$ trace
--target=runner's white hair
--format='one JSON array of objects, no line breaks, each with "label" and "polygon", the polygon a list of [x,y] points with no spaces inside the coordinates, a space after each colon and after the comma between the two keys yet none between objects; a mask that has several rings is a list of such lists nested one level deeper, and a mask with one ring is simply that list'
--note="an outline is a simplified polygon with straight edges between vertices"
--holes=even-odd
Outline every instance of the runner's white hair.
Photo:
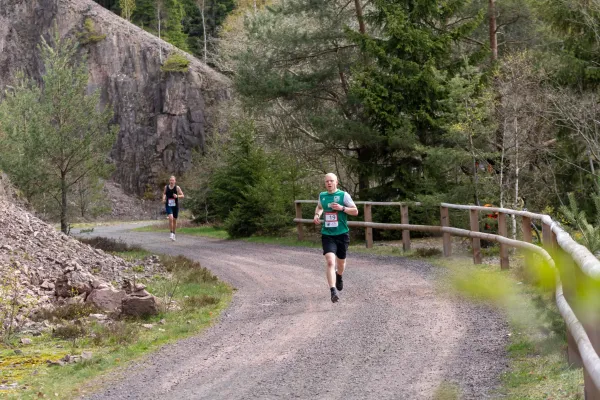
[{"label": "runner's white hair", "polygon": [[327,173],[325,176],[325,178],[330,177],[334,178],[337,183],[338,181],[338,180],[337,176],[333,173]]}]

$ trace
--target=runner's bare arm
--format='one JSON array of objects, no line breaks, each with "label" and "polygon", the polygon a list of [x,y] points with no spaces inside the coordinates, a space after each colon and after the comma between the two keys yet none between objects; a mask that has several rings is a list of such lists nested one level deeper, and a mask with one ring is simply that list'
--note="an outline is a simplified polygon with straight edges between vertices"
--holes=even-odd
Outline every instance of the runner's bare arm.
[{"label": "runner's bare arm", "polygon": [[180,187],[178,185],[177,187],[177,198],[184,198],[184,195]]},{"label": "runner's bare arm", "polygon": [[164,203],[166,203],[166,193],[167,187],[166,185],[163,192],[162,201]]},{"label": "runner's bare arm", "polygon": [[322,223],[321,222],[320,218],[323,211],[322,204],[321,206],[320,200],[315,210],[314,221],[314,223],[318,225]]},{"label": "runner's bare arm", "polygon": [[331,208],[337,211],[341,211],[344,212],[349,215],[356,216],[357,216],[359,212],[358,209],[353,201],[351,197],[348,193],[345,193],[344,198],[344,203],[345,204],[341,205],[337,203],[332,203]]}]

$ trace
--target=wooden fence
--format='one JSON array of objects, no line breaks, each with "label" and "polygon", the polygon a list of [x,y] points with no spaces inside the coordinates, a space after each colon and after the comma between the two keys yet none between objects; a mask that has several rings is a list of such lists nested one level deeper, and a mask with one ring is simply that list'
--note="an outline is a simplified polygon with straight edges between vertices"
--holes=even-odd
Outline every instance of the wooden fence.
[{"label": "wooden fence", "polygon": [[[410,231],[437,233],[442,236],[444,256],[449,257],[452,253],[452,236],[456,236],[470,238],[474,264],[481,264],[481,239],[500,243],[500,269],[509,269],[508,249],[511,247],[524,250],[528,256],[532,253],[538,255],[554,269],[556,278],[556,304],[567,326],[568,362],[576,367],[584,367],[585,400],[600,400],[600,359],[598,355],[600,351],[600,311],[597,303],[592,312],[581,308],[573,310],[572,304],[577,303],[577,285],[600,283],[600,262],[586,247],[579,244],[548,215],[534,213],[503,208],[486,207],[441,203],[440,208],[440,225],[409,225],[409,207],[421,205],[418,203],[388,202],[356,202],[357,206],[363,206],[364,221],[349,221],[348,226],[365,228],[366,247],[373,247],[373,229],[390,230],[401,230],[403,247],[405,251],[411,248]],[[372,206],[385,206],[400,207],[401,219],[399,224],[372,222]],[[317,200],[295,200],[296,216],[294,221],[297,225],[298,239],[303,241],[304,235],[303,224],[314,224],[313,219],[303,219],[302,204],[317,204]],[[451,227],[450,210],[469,211],[469,230]],[[498,233],[480,232],[480,212],[496,215],[498,223]],[[507,238],[507,216],[520,218],[521,232],[521,240]],[[532,224],[535,220],[542,225],[542,247],[532,243]],[[560,269],[555,265],[560,262]]]}]

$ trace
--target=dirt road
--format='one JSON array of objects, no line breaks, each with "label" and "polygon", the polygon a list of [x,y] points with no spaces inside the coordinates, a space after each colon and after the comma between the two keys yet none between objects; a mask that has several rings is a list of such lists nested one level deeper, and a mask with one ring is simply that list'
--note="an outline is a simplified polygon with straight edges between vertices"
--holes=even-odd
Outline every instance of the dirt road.
[{"label": "dirt road", "polygon": [[489,309],[453,299],[436,289],[435,277],[443,273],[424,263],[402,258],[350,254],[340,303],[331,304],[324,274],[323,257],[318,249],[295,248],[202,238],[179,235],[177,242],[171,242],[167,234],[128,232],[122,227],[96,228],[94,235],[120,238],[130,243],[139,244],[151,251],[169,254],[181,254],[198,261],[238,289],[230,308],[224,312],[220,322],[201,335],[167,346],[144,361],[130,367],[119,382],[111,384],[90,399],[240,399],[378,399],[430,399],[443,381],[454,383],[460,387],[463,399],[482,399],[496,397],[494,391],[507,364],[505,352],[507,329],[503,319]]}]

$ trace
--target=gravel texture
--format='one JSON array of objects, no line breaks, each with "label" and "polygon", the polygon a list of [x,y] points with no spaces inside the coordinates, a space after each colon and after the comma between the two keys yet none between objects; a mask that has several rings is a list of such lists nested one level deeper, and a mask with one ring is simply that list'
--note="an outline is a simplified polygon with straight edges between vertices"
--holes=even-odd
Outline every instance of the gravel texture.
[{"label": "gravel texture", "polygon": [[463,399],[484,399],[496,397],[500,374],[506,369],[507,326],[502,316],[486,307],[459,300],[440,291],[435,278],[443,278],[443,272],[425,263],[405,258],[350,254],[340,303],[331,304],[325,278],[323,258],[319,249],[296,248],[194,237],[179,235],[177,242],[170,242],[168,234],[127,232],[124,226],[97,228],[93,234],[116,238],[142,245],[152,252],[183,255],[199,261],[222,279],[237,288],[232,304],[223,314],[219,322],[202,334],[165,347],[144,360],[127,368],[121,377],[105,382],[104,389],[89,399],[345,399],[431,399],[442,382],[452,382],[460,387]]}]

